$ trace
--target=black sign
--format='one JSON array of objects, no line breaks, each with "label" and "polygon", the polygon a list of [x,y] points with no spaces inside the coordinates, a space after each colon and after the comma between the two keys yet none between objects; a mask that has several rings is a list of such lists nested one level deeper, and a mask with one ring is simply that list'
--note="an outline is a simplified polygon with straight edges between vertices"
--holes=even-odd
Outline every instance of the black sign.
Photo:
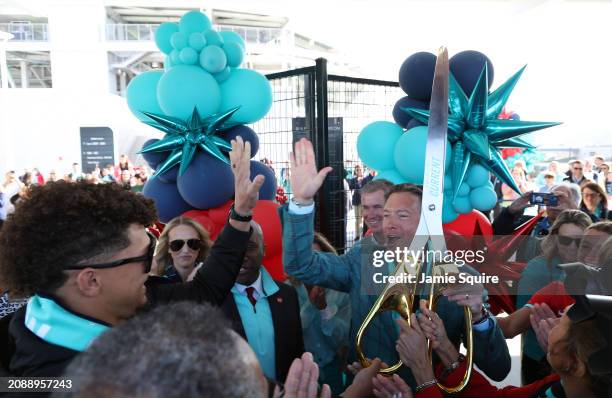
[{"label": "black sign", "polygon": [[82,172],[89,173],[93,171],[97,165],[102,168],[109,164],[114,164],[114,146],[113,131],[107,127],[80,127],[81,149],[81,156]]}]

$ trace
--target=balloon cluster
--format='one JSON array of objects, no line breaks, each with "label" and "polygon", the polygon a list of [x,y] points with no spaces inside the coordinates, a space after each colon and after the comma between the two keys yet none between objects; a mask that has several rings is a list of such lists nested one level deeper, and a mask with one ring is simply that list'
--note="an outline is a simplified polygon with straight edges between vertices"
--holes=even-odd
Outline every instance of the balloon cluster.
[{"label": "balloon cluster", "polygon": [[[517,136],[558,124],[543,122],[523,122],[515,119],[497,120],[524,67],[491,94],[489,89],[493,81],[493,67],[490,60],[482,53],[475,51],[463,51],[449,59],[450,78],[449,83],[449,122],[445,169],[443,222],[448,223],[473,210],[487,211],[493,208],[498,200],[490,179],[489,171],[518,191],[517,187],[500,154],[502,148],[514,147],[533,148]],[[405,183],[422,184],[423,180],[427,134],[428,111],[436,59],[435,55],[425,52],[419,52],[408,57],[401,66],[399,73],[399,85],[407,95],[397,102],[393,111],[394,123],[383,121],[371,123],[362,130],[358,138],[357,147],[359,155],[367,166],[378,171],[377,178],[386,179],[394,183]]]},{"label": "balloon cluster", "polygon": [[[245,42],[238,34],[228,31],[216,32],[207,16],[198,11],[189,11],[177,23],[163,22],[155,32],[155,43],[165,55],[165,70],[155,70],[142,73],[131,80],[127,88],[127,102],[130,109],[141,121],[166,133],[162,140],[148,140],[140,151],[148,164],[157,172],[147,182],[143,190],[144,195],[154,200],[161,220],[165,222],[191,209],[211,209],[226,203],[234,194],[234,179],[227,157],[230,141],[239,135],[251,144],[253,157],[257,152],[259,145],[257,134],[244,124],[254,123],[266,115],[272,105],[272,90],[267,78],[256,71],[239,68],[244,58]],[[252,174],[264,174],[266,181],[260,192],[260,199],[274,199],[276,191],[276,179],[273,171],[259,162],[252,161]]]},{"label": "balloon cluster", "polygon": [[[385,179],[395,184],[406,183],[423,184],[425,157],[425,150],[427,139],[427,126],[414,127],[406,132],[396,124],[385,121],[379,121],[367,125],[361,132],[358,138],[357,147],[360,158],[369,167],[379,171],[375,179]],[[457,196],[453,199],[453,186],[449,170],[452,157],[452,147],[448,141],[446,146],[444,196],[443,209],[443,223],[449,223],[456,219],[459,214],[471,213],[473,209],[487,211],[494,207],[497,200],[497,196],[493,188],[487,169],[478,164],[471,165],[468,169],[465,180],[461,185]]]}]

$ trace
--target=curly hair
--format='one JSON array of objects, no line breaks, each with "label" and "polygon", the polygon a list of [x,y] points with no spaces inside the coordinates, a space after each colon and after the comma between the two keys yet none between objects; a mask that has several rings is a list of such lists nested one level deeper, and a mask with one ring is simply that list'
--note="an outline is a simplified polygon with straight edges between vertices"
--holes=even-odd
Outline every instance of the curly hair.
[{"label": "curly hair", "polygon": [[173,219],[165,226],[163,231],[158,240],[155,255],[156,265],[153,270],[153,274],[160,276],[162,276],[166,267],[171,263],[171,257],[169,253],[169,233],[178,226],[184,225],[192,227],[197,233],[203,245],[200,249],[197,257],[195,261],[196,264],[203,261],[207,256],[212,243],[208,232],[199,222],[187,217],[180,216]]},{"label": "curly hair", "polygon": [[66,282],[67,275],[63,270],[65,266],[79,263],[85,260],[102,260],[129,246],[130,242],[126,231],[131,224],[150,225],[157,217],[153,201],[129,191],[116,184],[93,185],[85,182],[69,183],[60,181],[33,188],[26,199],[18,204],[14,213],[9,216],[0,234],[0,271],[12,294],[27,296],[40,292],[53,292]]}]

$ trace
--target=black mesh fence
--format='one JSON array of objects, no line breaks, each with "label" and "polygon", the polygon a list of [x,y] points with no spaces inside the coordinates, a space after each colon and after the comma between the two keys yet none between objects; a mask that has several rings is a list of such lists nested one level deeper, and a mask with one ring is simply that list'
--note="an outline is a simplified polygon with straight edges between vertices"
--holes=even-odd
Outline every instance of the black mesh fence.
[{"label": "black mesh fence", "polygon": [[335,169],[328,177],[317,198],[316,229],[322,233],[342,252],[353,244],[358,236],[357,231],[361,230],[362,220],[357,220],[355,214],[359,214],[359,208],[351,204],[355,190],[349,189],[348,179],[352,177],[353,167],[359,163],[356,145],[358,134],[366,124],[379,120],[392,120],[393,105],[402,95],[398,84],[394,82],[327,75],[325,59],[318,59],[315,66],[267,75],[273,89],[273,105],[267,116],[252,126],[260,137],[260,149],[254,159],[268,162],[274,170],[278,181],[288,199],[292,196],[289,180],[289,153],[292,149],[292,143],[303,137],[309,138],[313,143],[319,167],[330,165]]}]

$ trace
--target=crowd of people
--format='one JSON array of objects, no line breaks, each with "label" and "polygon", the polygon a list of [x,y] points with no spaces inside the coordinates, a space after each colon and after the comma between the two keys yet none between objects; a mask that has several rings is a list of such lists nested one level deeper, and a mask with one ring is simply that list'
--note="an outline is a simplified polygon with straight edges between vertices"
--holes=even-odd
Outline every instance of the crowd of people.
[{"label": "crowd of people", "polygon": [[[201,224],[182,216],[167,223],[158,239],[149,230],[158,220],[153,202],[121,183],[94,183],[86,176],[55,181],[31,183],[10,212],[0,232],[0,336],[6,349],[0,355],[0,374],[15,377],[64,377],[72,381],[71,397],[269,397],[443,397],[441,385],[454,386],[463,378],[468,362],[460,349],[471,335],[474,369],[459,397],[612,397],[612,303],[612,224],[597,173],[603,173],[603,160],[592,174],[579,173],[579,161],[572,162],[571,176],[558,176],[546,190],[559,200],[539,215],[528,242],[517,249],[516,259],[527,263],[516,287],[516,311],[504,317],[491,314],[485,287],[479,283],[449,285],[432,310],[422,296],[416,297],[409,320],[387,311],[372,320],[361,345],[367,363],[357,361],[356,332],[382,289],[373,282],[374,272],[392,275],[397,265],[393,262],[373,268],[374,251],[384,249],[393,251],[410,246],[421,218],[422,187],[376,180],[357,166],[347,184],[359,195],[351,200],[368,232],[365,236],[357,225],[360,239],[342,255],[315,229],[315,197],[331,168],[317,169],[312,145],[306,138],[297,142],[290,158],[291,199],[280,210],[285,281],[274,280],[266,270],[264,260],[266,245],[262,229],[251,217],[264,176],[250,177],[250,144],[239,137],[231,142],[230,161],[234,175],[235,197],[226,225],[213,243]],[[529,219],[529,185],[525,194],[516,198],[493,219],[495,235],[508,235]],[[497,388],[488,380],[501,381],[511,372],[512,363],[506,340],[522,333],[525,337],[522,361],[523,385]],[[94,173],[101,182],[124,181],[134,170],[125,157],[118,167]],[[401,360],[404,366],[390,378],[378,371]],[[466,275],[479,275],[476,263],[459,268]],[[14,175],[2,192],[12,192],[19,184]],[[428,341],[435,359],[429,362]],[[466,325],[466,310],[472,322]]]}]

